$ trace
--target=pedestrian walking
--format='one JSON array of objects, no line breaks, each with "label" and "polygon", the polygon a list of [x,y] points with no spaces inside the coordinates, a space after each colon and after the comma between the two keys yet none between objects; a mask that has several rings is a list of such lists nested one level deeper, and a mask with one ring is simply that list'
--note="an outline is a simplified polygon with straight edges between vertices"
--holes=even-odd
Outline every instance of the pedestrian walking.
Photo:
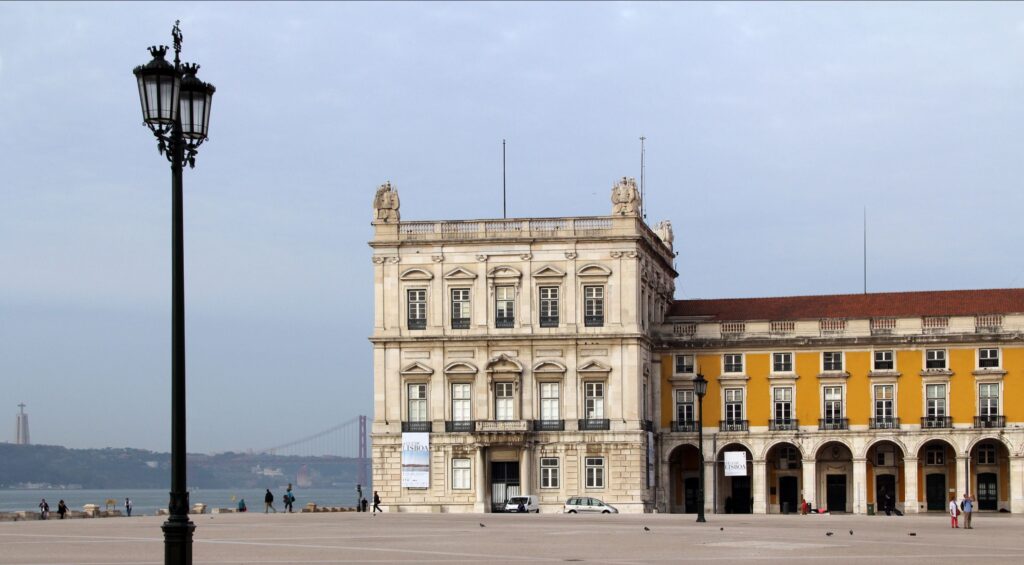
[{"label": "pedestrian walking", "polygon": [[383,512],[379,505],[381,501],[381,499],[377,491],[374,491],[373,500],[373,511],[374,515],[377,511]]},{"label": "pedestrian walking", "polygon": [[361,511],[365,513],[369,511],[369,505],[368,501],[364,496],[361,501],[360,505],[361,507]]},{"label": "pedestrian walking", "polygon": [[973,497],[968,493],[964,493],[961,505],[964,516],[964,523],[965,529],[973,529],[972,524],[973,502]]},{"label": "pedestrian walking", "polygon": [[66,514],[68,513],[68,508],[65,503],[63,499],[60,499],[58,505],[58,512],[60,519],[64,519]]},{"label": "pedestrian walking", "polygon": [[292,489],[292,484],[289,482],[284,498],[285,511],[289,513],[293,513],[293,503],[295,499]]},{"label": "pedestrian walking", "polygon": [[357,492],[357,511],[363,511],[362,505],[362,501],[364,500],[361,484],[357,484],[356,490]]},{"label": "pedestrian walking", "polygon": [[48,517],[50,509],[48,504],[44,497],[39,504],[40,512],[42,520],[46,520]]},{"label": "pedestrian walking", "polygon": [[126,513],[128,517],[131,517],[131,514],[133,506],[132,502],[130,498],[126,497],[125,501],[125,505]]},{"label": "pedestrian walking", "polygon": [[951,528],[959,528],[958,521],[958,517],[961,512],[956,500],[955,494],[951,496],[949,504],[949,510],[951,518]]},{"label": "pedestrian walking", "polygon": [[276,514],[277,510],[273,505],[274,497],[269,488],[267,488],[265,496],[265,513],[267,513],[272,509]]}]

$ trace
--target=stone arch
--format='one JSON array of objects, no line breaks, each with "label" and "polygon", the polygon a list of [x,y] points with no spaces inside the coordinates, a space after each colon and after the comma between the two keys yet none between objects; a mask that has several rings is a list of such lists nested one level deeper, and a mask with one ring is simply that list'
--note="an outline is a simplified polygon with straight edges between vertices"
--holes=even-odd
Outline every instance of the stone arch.
[{"label": "stone arch", "polygon": [[[1012,473],[1010,463],[1013,451],[1009,442],[999,435],[988,433],[971,441],[966,452],[970,461],[967,479],[967,491],[975,497],[975,511],[997,511],[1010,508],[1014,491],[1020,487],[1011,480]],[[993,451],[981,447],[990,445],[994,447]]]},{"label": "stone arch", "polygon": [[807,455],[800,442],[795,439],[778,439],[765,444],[765,445],[760,454],[760,459],[766,459],[774,448],[782,444],[787,444],[797,448],[797,449],[800,454],[801,458],[806,458]]},{"label": "stone arch", "polygon": [[903,456],[906,456],[909,452],[905,443],[900,439],[896,437],[879,437],[870,440],[865,445],[863,450],[859,455],[860,458],[867,458],[872,448],[880,443],[887,442],[896,445],[901,451]]},{"label": "stone arch", "polygon": [[701,455],[697,443],[692,441],[682,441],[673,446],[668,453],[667,463],[668,469],[669,497],[667,510],[671,513],[696,513],[699,508]]},{"label": "stone arch", "polygon": [[854,451],[853,447],[845,438],[825,438],[814,444],[811,449],[807,450],[814,459],[820,458],[823,448],[829,444],[835,443],[844,446],[850,453],[852,458]]},{"label": "stone arch", "polygon": [[960,452],[959,438],[951,436],[935,435],[930,435],[922,438],[918,438],[918,441],[914,444],[911,449],[908,449],[907,453],[919,453],[924,446],[929,443],[935,441],[940,441],[945,443],[951,447],[956,452]]},{"label": "stone arch", "polygon": [[798,441],[782,439],[770,443],[763,451],[762,458],[765,462],[764,468],[765,500],[765,510],[768,514],[797,512],[800,507],[803,478],[803,471],[804,453]]},{"label": "stone arch", "polygon": [[985,441],[993,441],[1002,445],[1010,455],[1014,453],[1014,445],[1006,438],[998,434],[987,434],[971,439],[965,447],[964,452],[972,453],[976,446]]},{"label": "stone arch", "polygon": [[949,499],[949,489],[955,489],[958,482],[958,473],[962,472],[957,464],[957,456],[960,452],[956,439],[951,437],[931,436],[921,440],[917,446],[916,454],[918,458],[918,479],[920,500],[928,511],[943,512],[947,511]]},{"label": "stone arch", "polygon": [[406,281],[411,280],[429,280],[433,279],[433,273],[421,268],[414,267],[408,269],[401,273],[400,280]]},{"label": "stone arch", "polygon": [[[723,445],[715,455],[715,471],[718,490],[715,502],[717,511],[727,513],[752,513],[754,504],[753,475],[754,468],[753,461],[754,451],[750,445],[741,440],[732,440]],[[746,453],[746,474],[731,476],[726,474],[725,455],[726,451],[737,451],[741,449]]]}]

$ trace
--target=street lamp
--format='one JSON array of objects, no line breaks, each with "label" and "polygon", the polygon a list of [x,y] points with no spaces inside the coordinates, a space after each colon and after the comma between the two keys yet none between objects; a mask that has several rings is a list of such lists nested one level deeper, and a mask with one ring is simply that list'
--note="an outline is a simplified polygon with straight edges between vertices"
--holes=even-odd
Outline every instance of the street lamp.
[{"label": "street lamp", "polygon": [[173,65],[165,59],[167,46],[153,46],[148,49],[153,58],[149,63],[135,68],[144,121],[158,139],[158,150],[170,161],[172,174],[172,336],[171,487],[168,509],[169,517],[162,527],[165,543],[165,564],[188,565],[192,564],[192,538],[195,526],[188,516],[189,504],[186,475],[186,386],[185,355],[182,175],[185,164],[194,167],[198,147],[207,139],[210,106],[215,88],[195,77],[200,65],[181,63],[180,56],[182,37],[177,20],[172,32],[175,57]]},{"label": "street lamp", "polygon": [[693,382],[694,386],[694,392],[698,400],[698,412],[697,425],[698,433],[699,467],[698,504],[698,516],[696,522],[701,523],[706,522],[704,512],[705,500],[704,485],[705,481],[704,477],[705,471],[703,444],[703,412],[702,407],[703,399],[707,391],[708,381],[699,372]]}]

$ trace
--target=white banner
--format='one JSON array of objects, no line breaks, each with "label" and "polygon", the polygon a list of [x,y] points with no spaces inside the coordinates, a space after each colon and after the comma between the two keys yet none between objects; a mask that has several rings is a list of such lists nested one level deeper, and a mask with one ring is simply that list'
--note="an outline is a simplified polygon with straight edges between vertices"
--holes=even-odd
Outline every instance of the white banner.
[{"label": "white banner", "polygon": [[747,458],[745,451],[724,452],[724,476],[747,476],[747,471],[746,462]]},{"label": "white banner", "polygon": [[430,476],[430,454],[429,433],[402,433],[402,487],[409,488],[429,488]]}]

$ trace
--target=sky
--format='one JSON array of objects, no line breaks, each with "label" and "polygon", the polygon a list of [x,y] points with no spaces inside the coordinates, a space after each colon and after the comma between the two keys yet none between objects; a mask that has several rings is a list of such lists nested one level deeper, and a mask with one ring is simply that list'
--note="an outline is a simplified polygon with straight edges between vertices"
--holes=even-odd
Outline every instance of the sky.
[{"label": "sky", "polygon": [[372,324],[371,203],[377,186],[389,179],[400,194],[404,220],[493,218],[501,216],[502,139],[506,139],[509,217],[607,215],[611,186],[622,176],[640,177],[640,136],[646,136],[646,220],[672,220],[678,257],[677,297],[698,299],[863,292],[863,223],[866,209],[869,292],[1024,287],[1024,190],[1024,4],[1018,3],[296,3],[86,3],[1,2],[0,7],[0,441],[14,441],[17,403],[26,403],[33,443],[86,447],[130,447],[170,451],[170,174],[142,120],[132,68],[149,60],[146,46],[170,43],[171,25],[181,19],[184,61],[201,63],[199,77],[216,85],[209,139],[184,177],[189,452],[263,449],[304,437],[372,411]]}]

